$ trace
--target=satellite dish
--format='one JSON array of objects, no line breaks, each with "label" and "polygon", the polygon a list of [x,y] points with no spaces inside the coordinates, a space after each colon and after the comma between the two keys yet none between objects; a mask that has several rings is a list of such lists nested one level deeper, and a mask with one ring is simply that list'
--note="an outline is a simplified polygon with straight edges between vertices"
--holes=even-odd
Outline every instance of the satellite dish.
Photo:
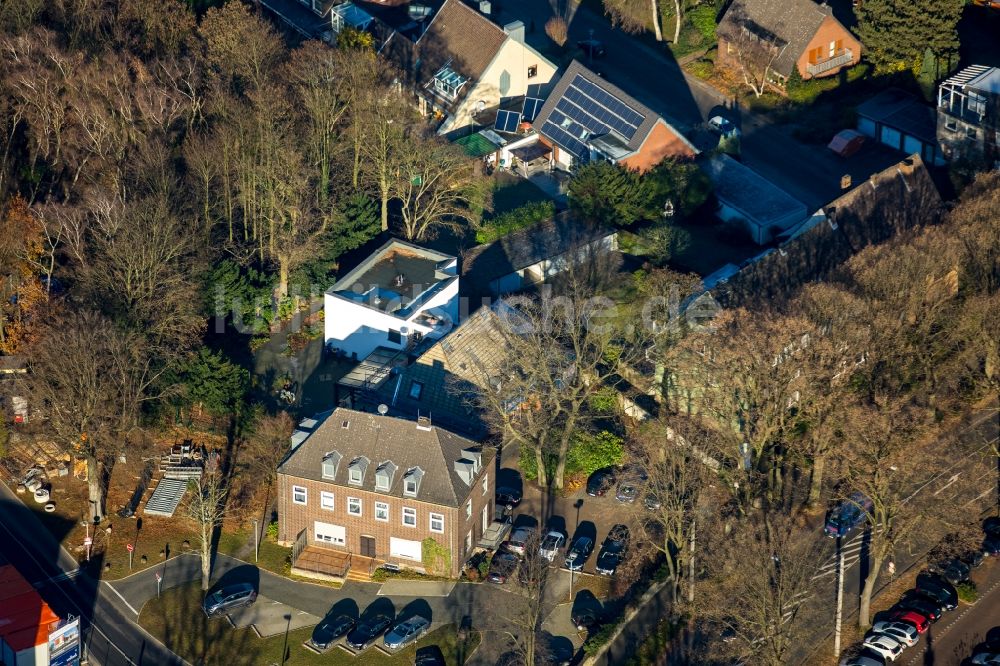
[{"label": "satellite dish", "polygon": [[378,413],[383,416],[387,414],[388,410],[388,406],[385,404],[379,404],[377,408]]}]

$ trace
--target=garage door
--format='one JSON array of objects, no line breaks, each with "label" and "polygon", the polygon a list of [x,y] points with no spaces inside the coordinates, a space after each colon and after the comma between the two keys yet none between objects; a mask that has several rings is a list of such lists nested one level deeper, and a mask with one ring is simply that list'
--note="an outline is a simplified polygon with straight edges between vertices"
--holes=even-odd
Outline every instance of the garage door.
[{"label": "garage door", "polygon": [[315,541],[320,542],[343,546],[346,542],[346,532],[345,527],[316,521],[314,527]]},{"label": "garage door", "polygon": [[917,138],[910,136],[904,136],[903,151],[910,155],[915,153],[920,154],[922,150],[922,142]]},{"label": "garage door", "polygon": [[899,131],[888,127],[883,126],[881,130],[881,135],[880,139],[882,143],[898,150],[901,144],[901,135]]},{"label": "garage door", "polygon": [[874,138],[876,129],[874,121],[867,118],[859,118],[857,128],[861,133]]},{"label": "garage door", "polygon": [[390,555],[396,557],[420,561],[422,558],[422,553],[421,542],[390,537]]}]

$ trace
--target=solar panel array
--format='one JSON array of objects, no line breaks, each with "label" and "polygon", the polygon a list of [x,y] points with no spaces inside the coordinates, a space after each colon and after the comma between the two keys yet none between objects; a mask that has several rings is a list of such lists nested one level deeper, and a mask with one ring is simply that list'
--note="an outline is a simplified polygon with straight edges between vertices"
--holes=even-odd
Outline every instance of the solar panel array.
[{"label": "solar panel array", "polygon": [[543,105],[544,100],[536,98],[526,97],[524,101],[522,112],[523,119],[528,122],[533,122],[537,116]]},{"label": "solar panel array", "polygon": [[521,114],[513,111],[508,111],[502,110],[498,111],[495,126],[495,130],[512,133],[516,132],[521,120]]},{"label": "solar panel array", "polygon": [[558,102],[541,129],[542,133],[579,158],[589,153],[586,143],[591,137],[604,135],[612,132],[626,142],[630,142],[645,119],[644,115],[628,104],[594,84],[578,73]]}]

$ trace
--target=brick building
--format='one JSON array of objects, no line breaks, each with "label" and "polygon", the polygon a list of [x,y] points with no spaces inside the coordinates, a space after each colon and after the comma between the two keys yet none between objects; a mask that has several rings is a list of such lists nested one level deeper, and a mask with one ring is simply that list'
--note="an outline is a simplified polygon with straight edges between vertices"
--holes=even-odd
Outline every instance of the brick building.
[{"label": "brick building", "polygon": [[293,545],[293,572],[305,575],[345,578],[349,570],[366,571],[383,562],[413,569],[457,577],[466,559],[494,517],[493,454],[473,442],[432,424],[426,417],[414,421],[338,408],[324,419],[278,466],[279,542]]}]

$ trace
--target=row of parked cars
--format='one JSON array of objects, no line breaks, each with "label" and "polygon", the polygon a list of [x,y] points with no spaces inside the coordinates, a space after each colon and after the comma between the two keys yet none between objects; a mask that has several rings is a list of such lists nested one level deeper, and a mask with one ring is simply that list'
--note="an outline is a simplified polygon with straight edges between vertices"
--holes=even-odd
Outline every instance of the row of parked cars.
[{"label": "row of parked cars", "polygon": [[[522,526],[515,529],[509,538],[493,556],[487,578],[490,583],[503,584],[518,571],[523,558],[532,553],[537,543],[537,556],[553,563],[566,543],[566,537],[560,532],[551,529],[540,539],[537,530],[532,526]],[[613,575],[627,552],[630,538],[629,528],[623,524],[616,524],[610,530],[601,547],[596,564],[597,573],[609,576]],[[571,571],[581,571],[593,552],[596,543],[590,536],[579,536],[570,545],[564,556],[564,567]]]},{"label": "row of parked cars", "polygon": [[[615,499],[624,504],[634,504],[640,495],[640,489],[648,477],[646,470],[638,465],[629,465],[617,470],[610,468],[599,469],[589,477],[586,487],[587,494],[593,497],[601,497],[610,495],[613,490]],[[655,493],[647,492],[643,496],[642,500],[647,509],[654,510],[660,508],[660,502]]]},{"label": "row of parked cars", "polygon": [[[955,586],[968,581],[971,570],[982,563],[984,556],[1000,555],[1000,517],[990,517],[983,522],[984,541],[981,550],[934,564],[917,576],[915,589],[908,590],[889,611],[880,615],[870,631],[865,635],[862,652],[845,662],[846,666],[880,666],[887,661],[895,661],[904,650],[918,643],[921,635],[946,612],[956,609],[958,602],[958,594]],[[1000,666],[1000,628],[996,628],[974,651],[969,664]]]}]

